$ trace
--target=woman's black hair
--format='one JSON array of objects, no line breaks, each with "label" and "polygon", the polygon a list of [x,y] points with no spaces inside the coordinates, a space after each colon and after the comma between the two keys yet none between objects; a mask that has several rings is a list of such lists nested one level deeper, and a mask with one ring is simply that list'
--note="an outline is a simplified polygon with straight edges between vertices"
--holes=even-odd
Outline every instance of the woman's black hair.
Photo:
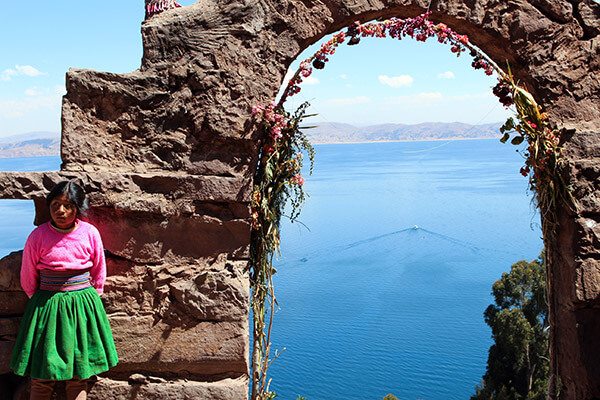
[{"label": "woman's black hair", "polygon": [[61,195],[65,195],[69,201],[73,203],[76,207],[78,216],[85,215],[85,213],[89,207],[88,199],[82,186],[71,180],[67,181],[62,181],[55,185],[46,198],[46,203],[49,207],[52,200]]}]

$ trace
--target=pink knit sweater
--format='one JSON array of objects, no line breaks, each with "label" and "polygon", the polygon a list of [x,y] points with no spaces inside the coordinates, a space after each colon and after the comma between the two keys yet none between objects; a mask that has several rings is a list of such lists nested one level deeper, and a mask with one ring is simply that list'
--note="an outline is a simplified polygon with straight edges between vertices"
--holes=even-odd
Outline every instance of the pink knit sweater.
[{"label": "pink knit sweater", "polygon": [[67,233],[58,232],[48,222],[41,225],[32,231],[26,242],[23,254],[20,279],[22,288],[30,298],[39,287],[39,269],[49,269],[57,271],[71,271],[90,270],[91,284],[102,295],[106,276],[106,268],[103,245],[98,230],[91,224],[77,219],[78,226],[74,231]]}]

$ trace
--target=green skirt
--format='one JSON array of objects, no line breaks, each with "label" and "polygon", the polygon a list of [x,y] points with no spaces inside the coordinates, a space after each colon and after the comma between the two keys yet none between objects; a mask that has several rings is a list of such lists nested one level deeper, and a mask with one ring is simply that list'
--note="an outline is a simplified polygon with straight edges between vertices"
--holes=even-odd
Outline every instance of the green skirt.
[{"label": "green skirt", "polygon": [[118,359],[112,334],[107,316],[100,298],[95,288],[90,287],[80,290],[63,292],[39,290],[29,299],[21,322],[10,365],[15,374],[38,379],[69,380],[74,378],[85,379],[108,370],[117,364]]}]

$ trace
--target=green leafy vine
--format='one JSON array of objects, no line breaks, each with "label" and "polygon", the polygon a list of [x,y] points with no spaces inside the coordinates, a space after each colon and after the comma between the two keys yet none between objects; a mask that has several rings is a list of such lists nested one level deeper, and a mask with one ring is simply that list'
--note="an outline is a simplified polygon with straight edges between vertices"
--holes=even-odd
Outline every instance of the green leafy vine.
[{"label": "green leafy vine", "polygon": [[264,134],[265,139],[259,155],[259,161],[252,194],[252,227],[250,253],[252,267],[250,277],[252,292],[253,334],[252,367],[252,399],[262,400],[271,399],[276,395],[269,388],[270,381],[267,376],[267,369],[278,354],[271,360],[271,332],[276,301],[272,278],[275,271],[273,264],[273,256],[279,252],[280,236],[279,226],[287,199],[291,199],[291,209],[289,217],[292,222],[299,216],[300,208],[306,197],[303,188],[304,179],[301,174],[304,158],[303,151],[307,153],[310,161],[310,173],[312,173],[314,162],[314,148],[300,128],[300,123],[307,117],[306,110],[308,103],[304,103],[292,115],[274,104],[253,108],[253,115]]}]

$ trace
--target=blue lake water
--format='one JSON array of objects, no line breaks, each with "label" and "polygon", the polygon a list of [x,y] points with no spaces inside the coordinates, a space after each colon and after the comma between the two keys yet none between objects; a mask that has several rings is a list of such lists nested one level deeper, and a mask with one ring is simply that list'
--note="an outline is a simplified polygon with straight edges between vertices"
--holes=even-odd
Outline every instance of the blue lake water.
[{"label": "blue lake water", "polygon": [[273,347],[284,351],[271,367],[272,389],[283,399],[294,399],[300,394],[311,400],[339,399],[352,400],[381,399],[390,392],[402,400],[428,399],[433,400],[468,399],[484,373],[491,337],[481,314],[491,301],[491,285],[519,259],[536,259],[542,248],[539,214],[531,204],[532,195],[527,192],[527,180],[518,173],[523,160],[513,146],[501,144],[498,140],[453,141],[318,145],[314,176],[307,177],[305,187],[310,196],[299,218],[304,225],[284,220],[282,228],[282,255],[277,263],[276,294],[279,304],[273,331]]},{"label": "blue lake water", "polygon": [[[468,399],[484,373],[491,333],[483,321],[482,313],[491,300],[491,284],[518,259],[535,259],[542,248],[539,215],[532,205],[526,179],[518,174],[523,159],[511,145],[504,145],[495,140],[453,141],[317,145],[317,159],[314,175],[306,177],[305,189],[309,195],[298,223],[291,224],[284,218],[282,229],[282,255],[277,261],[276,289],[279,306],[273,331],[273,348],[285,350],[270,368],[271,386],[281,399],[295,399],[298,394],[310,400],[380,400],[388,393],[393,393],[401,400],[437,400]],[[0,255],[20,249],[33,226],[33,205],[31,201],[1,200],[0,208]],[[0,171],[57,170],[60,164],[58,156],[23,159],[0,159]]]},{"label": "blue lake water", "polygon": [[[21,250],[28,235],[34,227],[33,223],[34,217],[34,209],[33,202],[28,200],[0,200],[0,257],[16,250]],[[0,158],[0,171],[51,171],[59,169],[61,161],[59,157],[53,157],[8,158]]]}]

